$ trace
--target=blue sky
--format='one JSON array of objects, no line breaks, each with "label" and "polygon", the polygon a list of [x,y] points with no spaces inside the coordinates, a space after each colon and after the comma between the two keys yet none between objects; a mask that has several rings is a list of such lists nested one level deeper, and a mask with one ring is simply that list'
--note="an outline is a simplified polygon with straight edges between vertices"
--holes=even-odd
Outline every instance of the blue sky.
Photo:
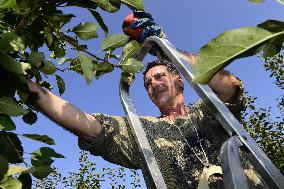
[{"label": "blue sky", "polygon": [[[167,35],[168,40],[178,48],[197,53],[200,48],[223,31],[236,28],[248,26],[254,26],[269,19],[284,20],[283,17],[284,6],[274,1],[267,1],[261,4],[253,4],[243,0],[221,0],[217,1],[203,0],[196,1],[190,0],[178,0],[174,1],[164,0],[145,0],[145,10],[151,13],[159,25],[162,26],[164,31]],[[116,69],[113,73],[103,76],[98,80],[94,80],[90,85],[87,85],[83,77],[73,72],[65,73],[57,73],[64,78],[66,85],[66,91],[61,97],[80,108],[82,110],[91,113],[100,112],[111,115],[124,115],[118,93],[118,88],[120,76],[120,70]],[[261,106],[269,106],[276,103],[275,99],[280,96],[281,92],[272,82],[269,77],[269,73],[265,72],[262,61],[257,57],[251,57],[238,60],[226,68],[236,75],[241,78],[245,86],[245,90],[258,97],[257,104]],[[14,119],[17,125],[17,133],[29,133],[46,134],[55,139],[56,144],[53,148],[67,157],[64,159],[59,159],[55,161],[54,165],[58,167],[62,173],[66,173],[78,168],[77,158],[79,150],[77,146],[77,137],[67,132],[43,116],[39,114],[39,118],[36,124],[31,126],[27,125],[19,118]],[[137,78],[132,87],[131,91],[137,110],[140,115],[151,115],[155,116],[159,115],[157,109],[150,101],[143,87],[141,74],[137,74]],[[131,12],[127,7],[123,6],[119,12],[111,14],[101,12],[105,22],[109,27],[109,34],[121,33],[121,26],[123,18]],[[67,13],[72,13],[76,15],[66,29],[71,28],[82,22],[96,22],[90,13],[82,9],[72,8],[67,8],[62,10]],[[103,35],[102,29],[98,32],[101,37],[87,42],[89,49],[91,52],[100,54],[100,48]],[[26,152],[31,152],[44,145],[38,142],[34,142],[30,140],[23,139],[23,144]],[[188,102],[192,102],[196,101],[197,97],[188,85],[185,93]],[[98,167],[112,166],[97,156],[94,161],[97,163]],[[54,78],[50,76],[49,81],[54,83],[54,93],[58,94]],[[75,57],[76,53],[72,52],[68,52],[67,57]],[[47,58],[50,53],[43,48]],[[154,57],[147,57],[148,61]],[[116,54],[120,54],[120,50],[118,50]],[[103,188],[110,188],[106,186]]]}]

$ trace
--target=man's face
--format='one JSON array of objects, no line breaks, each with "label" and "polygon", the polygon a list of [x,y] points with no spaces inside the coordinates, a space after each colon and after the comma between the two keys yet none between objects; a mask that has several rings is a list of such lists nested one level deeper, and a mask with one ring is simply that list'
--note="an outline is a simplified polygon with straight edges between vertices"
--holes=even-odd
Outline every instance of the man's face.
[{"label": "man's face", "polygon": [[166,108],[174,104],[176,99],[177,94],[180,92],[178,85],[179,76],[172,75],[172,74],[168,72],[167,67],[163,65],[159,65],[154,67],[148,70],[148,71],[145,75],[145,84],[148,94],[150,98],[153,102],[156,105],[160,108]]}]

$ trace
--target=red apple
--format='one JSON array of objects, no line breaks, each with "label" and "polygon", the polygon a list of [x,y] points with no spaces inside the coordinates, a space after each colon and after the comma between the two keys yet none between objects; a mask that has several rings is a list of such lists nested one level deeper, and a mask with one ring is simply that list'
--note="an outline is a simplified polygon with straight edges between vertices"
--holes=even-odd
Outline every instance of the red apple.
[{"label": "red apple", "polygon": [[137,37],[138,39],[141,34],[143,30],[142,28],[138,29],[132,29],[130,26],[134,21],[138,19],[137,16],[136,18],[132,12],[131,14],[127,15],[124,20],[123,23],[122,28],[124,33],[129,36],[135,39],[136,39]]}]

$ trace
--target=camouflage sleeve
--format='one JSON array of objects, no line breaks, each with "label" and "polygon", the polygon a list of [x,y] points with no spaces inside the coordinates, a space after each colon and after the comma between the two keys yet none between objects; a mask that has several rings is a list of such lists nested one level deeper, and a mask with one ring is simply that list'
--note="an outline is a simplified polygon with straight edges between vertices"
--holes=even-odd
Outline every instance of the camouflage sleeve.
[{"label": "camouflage sleeve", "polygon": [[115,116],[109,116],[101,114],[95,114],[95,116],[102,125],[102,129],[100,134],[94,139],[88,140],[80,138],[78,140],[78,144],[80,149],[88,151],[92,154],[96,156],[100,156],[109,162],[117,164],[126,167],[134,169],[139,169],[139,164],[137,160],[139,156],[138,155],[136,144],[132,135],[130,129],[127,124],[127,121],[125,117]]}]

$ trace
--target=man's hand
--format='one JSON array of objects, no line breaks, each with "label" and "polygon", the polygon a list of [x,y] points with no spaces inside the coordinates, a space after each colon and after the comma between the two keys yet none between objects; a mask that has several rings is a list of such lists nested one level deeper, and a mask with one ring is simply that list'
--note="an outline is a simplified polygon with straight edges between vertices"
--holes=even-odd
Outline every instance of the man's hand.
[{"label": "man's hand", "polygon": [[133,13],[128,15],[125,19],[123,23],[123,31],[124,31],[126,35],[128,35],[139,42],[144,42],[147,37],[152,36],[156,36],[160,37],[162,30],[162,28],[155,23],[153,18],[151,14],[143,11],[133,11]]},{"label": "man's hand", "polygon": [[[125,34],[129,36],[133,39],[136,40],[141,43],[145,41],[146,38],[151,36],[155,36],[163,38],[166,38],[164,33],[162,32],[162,28],[156,24],[150,13],[147,13],[143,11],[133,11],[133,13],[129,14],[124,20],[123,25],[122,27]],[[157,51],[159,51],[159,47],[152,47],[149,52],[152,56],[157,56]]]}]

